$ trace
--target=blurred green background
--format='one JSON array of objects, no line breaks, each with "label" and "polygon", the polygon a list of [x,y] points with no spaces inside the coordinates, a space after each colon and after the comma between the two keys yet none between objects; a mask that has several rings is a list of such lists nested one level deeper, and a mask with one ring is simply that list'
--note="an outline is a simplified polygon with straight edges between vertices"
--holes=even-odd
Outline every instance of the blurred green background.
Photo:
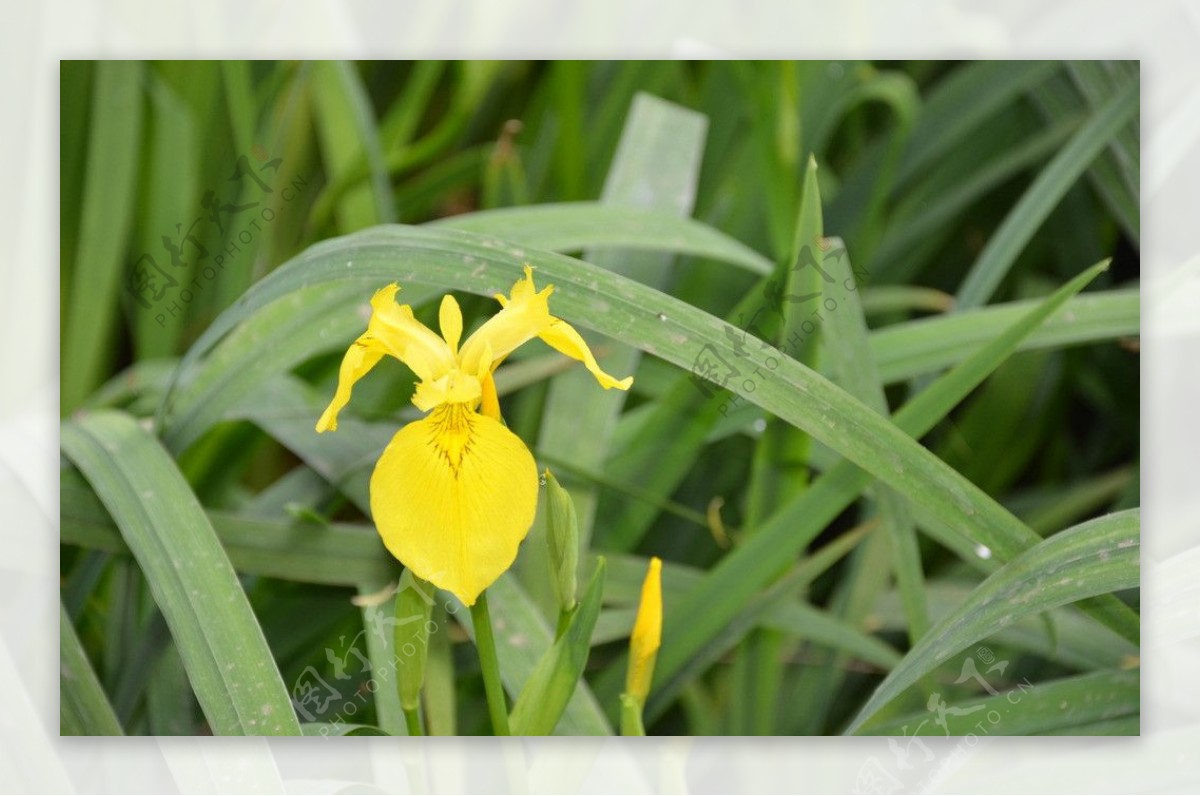
[{"label": "blurred green background", "polygon": [[[1044,297],[1104,257],[1113,261],[1049,332],[999,367],[921,442],[1044,537],[1104,513],[1138,506],[1139,73],[1136,62],[64,62],[60,78],[62,415],[111,406],[150,422],[181,357],[220,313],[276,267],[321,241],[383,224],[420,224],[485,211],[579,202],[577,216],[512,217],[512,241],[580,254],[745,329],[764,273],[793,261],[807,165],[814,158],[825,235],[841,239],[858,280],[871,351],[891,410],[927,389],[965,339],[984,342],[1018,317],[1006,306]],[[360,532],[368,521],[353,499],[363,451],[315,447],[301,438],[330,394],[343,348],[364,325],[365,292],[340,288],[300,303],[293,338],[317,347],[286,355],[288,307],[250,327],[228,361],[258,389],[221,404],[189,403],[196,420],[165,444],[226,545],[287,688],[318,676],[340,695],[306,719],[325,722],[366,687],[376,609],[348,598],[378,591],[396,572]],[[610,556],[610,581],[587,676],[609,716],[644,557],[667,559],[668,635],[671,597],[692,589],[837,459],[834,453],[749,406],[725,413],[663,360],[599,341],[612,360],[636,368],[635,388],[624,403],[577,404],[560,357],[532,346],[501,373],[505,420],[576,493],[590,550]],[[897,555],[868,526],[887,499],[876,491],[863,494],[782,564],[819,562],[791,591],[771,592],[772,577],[726,596],[736,604],[768,603],[759,613],[700,633],[646,720],[652,734],[816,734],[840,732],[920,633],[893,580]],[[63,466],[62,605],[120,726],[126,733],[185,734],[210,731],[144,574],[119,545],[97,486]],[[1001,732],[1137,733],[1136,646],[1069,608],[1015,623],[987,647],[1010,666],[988,678],[996,687],[1053,682],[1046,695],[1105,694],[1110,709],[1007,724]],[[743,246],[744,268],[730,268],[699,246],[583,245],[612,232],[594,202],[691,217]],[[914,540],[919,588],[934,620],[962,604],[989,556],[918,515]],[[487,732],[478,668],[462,630],[448,622],[432,670],[451,709],[429,720],[433,731]],[[411,373],[381,367],[357,388],[353,412],[368,423],[410,416]],[[982,692],[954,659],[896,703],[886,720],[925,714],[925,693],[972,705]],[[297,528],[345,529],[328,539],[329,575],[302,554],[268,563],[253,558],[254,538],[271,531],[293,548]],[[551,613],[538,523],[514,571],[533,617]],[[370,697],[353,721],[395,729],[395,714]],[[819,369],[830,360],[815,337],[793,356]],[[436,292],[408,293],[426,323],[436,315]],[[493,312],[494,301],[464,297],[468,325]],[[179,389],[208,397],[233,394],[184,377]],[[505,239],[505,216],[480,216],[482,227]],[[596,433],[579,440],[580,416],[597,419]],[[248,356],[257,338],[273,356]]]}]

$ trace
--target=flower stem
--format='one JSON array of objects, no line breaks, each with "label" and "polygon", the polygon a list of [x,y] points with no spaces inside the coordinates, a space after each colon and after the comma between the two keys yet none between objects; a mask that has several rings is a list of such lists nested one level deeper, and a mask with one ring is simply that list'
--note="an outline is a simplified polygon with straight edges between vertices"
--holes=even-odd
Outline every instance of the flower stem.
[{"label": "flower stem", "polygon": [[415,737],[424,735],[418,709],[414,709],[404,708],[403,711],[406,725],[409,736]]},{"label": "flower stem", "polygon": [[500,676],[499,668],[487,599],[486,591],[481,593],[471,608],[472,623],[475,631],[475,641],[479,656],[489,711],[495,736],[507,736],[511,734],[508,722],[508,715],[504,691]]}]

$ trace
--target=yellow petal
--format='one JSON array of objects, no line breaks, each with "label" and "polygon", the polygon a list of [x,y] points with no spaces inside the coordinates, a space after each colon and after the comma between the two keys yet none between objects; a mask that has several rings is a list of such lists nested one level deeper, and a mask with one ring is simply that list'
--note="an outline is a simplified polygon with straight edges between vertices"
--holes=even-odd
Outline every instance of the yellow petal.
[{"label": "yellow petal", "polygon": [[444,339],[452,352],[457,353],[463,329],[463,321],[460,307],[452,295],[446,294],[442,300],[439,312],[439,325]]},{"label": "yellow petal", "polygon": [[370,483],[371,510],[386,547],[415,575],[451,592],[468,606],[513,563],[519,546],[531,527],[536,509],[538,480],[534,459],[520,439],[495,420],[476,413],[461,403],[439,406],[425,418],[405,426],[394,437],[377,464]]},{"label": "yellow petal", "polygon": [[484,415],[495,420],[500,421],[501,417],[497,391],[493,375],[489,371],[482,381],[482,396],[480,412]]},{"label": "yellow petal", "polygon": [[582,362],[589,371],[605,389],[617,388],[623,390],[628,390],[634,381],[631,376],[618,380],[601,369],[583,338],[571,325],[560,319],[553,319],[553,322],[540,332],[539,337],[546,343],[567,356]]},{"label": "yellow petal", "polygon": [[615,388],[626,390],[632,385],[632,376],[619,380],[602,371],[585,341],[570,324],[551,315],[549,309],[549,298],[553,291],[553,286],[548,286],[539,292],[535,286],[531,267],[526,264],[524,277],[516,282],[509,297],[495,296],[502,306],[502,310],[486,322],[464,344],[460,358],[462,368],[469,372],[478,371],[485,344],[490,345],[493,364],[504,359],[516,348],[534,337],[538,337],[562,353],[583,363],[605,389]]},{"label": "yellow petal", "polygon": [[421,380],[433,380],[448,372],[455,366],[455,357],[449,346],[443,339],[415,318],[410,305],[400,305],[395,302],[395,295],[399,289],[398,285],[392,284],[376,292],[371,301],[373,313],[367,330],[386,347],[388,353],[406,363]]},{"label": "yellow petal", "polygon": [[349,402],[353,385],[376,365],[386,352],[386,348],[370,334],[366,333],[358,338],[347,351],[340,366],[338,382],[335,395],[319,419],[315,429],[319,433],[337,429],[337,416],[341,409]]},{"label": "yellow petal", "polygon": [[640,601],[630,641],[630,661],[626,684],[626,692],[643,704],[650,691],[657,652],[661,644],[662,616],[661,559],[652,557],[642,588]]},{"label": "yellow petal", "polygon": [[464,374],[456,369],[438,379],[418,382],[412,400],[413,404],[423,411],[429,411],[440,405],[455,403],[467,403],[471,409],[479,402],[482,394],[481,380],[473,374]]},{"label": "yellow petal", "polygon": [[464,371],[477,372],[480,367],[485,344],[490,346],[492,361],[505,359],[516,348],[535,337],[554,320],[549,311],[548,300],[554,288],[547,287],[538,293],[534,286],[531,267],[525,266],[525,277],[514,285],[510,298],[506,300],[501,296],[496,297],[502,304],[502,310],[484,323],[463,345],[460,355],[460,364]]}]

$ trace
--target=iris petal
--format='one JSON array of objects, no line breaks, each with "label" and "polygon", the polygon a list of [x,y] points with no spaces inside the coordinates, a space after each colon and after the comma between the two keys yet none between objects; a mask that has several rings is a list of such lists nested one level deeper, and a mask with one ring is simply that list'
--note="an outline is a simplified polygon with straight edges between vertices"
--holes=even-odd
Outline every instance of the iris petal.
[{"label": "iris petal", "polygon": [[519,438],[494,419],[475,412],[462,403],[437,406],[426,418],[406,425],[393,438],[377,464],[370,483],[371,507],[376,525],[389,551],[417,576],[453,593],[468,606],[513,563],[519,546],[533,523],[537,502],[538,476],[533,457]]},{"label": "iris petal", "polygon": [[586,342],[578,332],[568,323],[556,318],[538,334],[541,339],[561,353],[576,360],[583,362],[588,371],[594,376],[604,389],[617,389],[628,390],[633,382],[633,376],[618,380],[601,369]]},{"label": "iris petal", "polygon": [[333,398],[319,419],[315,429],[319,433],[337,429],[337,416],[340,411],[350,400],[353,385],[376,365],[387,351],[385,347],[368,332],[358,338],[347,351],[340,366],[337,389]]},{"label": "iris petal", "polygon": [[584,339],[569,323],[550,314],[548,301],[553,289],[551,285],[538,292],[535,286],[531,267],[526,264],[524,277],[515,283],[509,297],[496,296],[503,309],[480,327],[464,344],[460,358],[461,367],[468,372],[478,371],[485,344],[490,346],[493,363],[502,360],[518,347],[537,336],[562,353],[583,363],[605,389],[629,389],[633,381],[632,376],[619,380],[609,375],[600,368]]}]

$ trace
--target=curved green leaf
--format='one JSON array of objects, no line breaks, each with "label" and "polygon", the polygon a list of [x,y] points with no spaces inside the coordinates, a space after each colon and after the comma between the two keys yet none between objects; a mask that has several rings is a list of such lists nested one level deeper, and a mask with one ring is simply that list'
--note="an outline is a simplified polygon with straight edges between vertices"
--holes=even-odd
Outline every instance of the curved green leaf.
[{"label": "curved green leaf", "polygon": [[589,641],[600,612],[605,576],[605,564],[603,557],[597,561],[596,568],[583,599],[573,611],[568,627],[543,656],[525,683],[511,713],[512,734],[542,736],[552,733],[581,678],[590,653]]},{"label": "curved green leaf", "polygon": [[847,729],[848,735],[860,731],[872,716],[913,683],[971,643],[987,637],[1024,616],[1139,585],[1139,511],[1134,509],[1093,520],[1058,534],[1022,554],[998,570],[973,591],[959,608],[937,623],[886,678]]},{"label": "curved green leaf", "polygon": [[275,662],[234,571],[198,501],[167,452],[134,418],[119,412],[103,411],[88,414],[62,425],[62,447],[66,456],[75,462],[101,498],[141,568],[172,633],[193,688],[215,735],[299,735],[299,726]]},{"label": "curved green leaf", "polygon": [[88,735],[93,736],[115,736],[125,734],[81,644],[70,617],[60,602],[60,718],[59,735],[64,736]]},{"label": "curved green leaf", "polygon": [[[944,714],[945,727],[936,722],[937,713],[929,711],[897,719],[863,732],[870,735],[914,735],[957,736],[985,732],[990,736],[1012,736],[1057,733],[1076,735],[1109,734],[1125,735],[1137,734],[1136,723],[1140,708],[1140,677],[1138,671],[1104,671],[1038,684],[1022,682],[1000,694],[967,700],[948,707]],[[1123,724],[1111,724],[1117,720],[1130,718],[1135,722],[1132,732]]]},{"label": "curved green leaf", "polygon": [[757,274],[769,274],[773,268],[770,261],[746,245],[701,222],[662,211],[602,202],[574,202],[499,209],[454,216],[434,222],[427,226],[449,228],[499,237],[516,243],[565,252],[604,248],[637,249],[675,253],[723,261]]}]

